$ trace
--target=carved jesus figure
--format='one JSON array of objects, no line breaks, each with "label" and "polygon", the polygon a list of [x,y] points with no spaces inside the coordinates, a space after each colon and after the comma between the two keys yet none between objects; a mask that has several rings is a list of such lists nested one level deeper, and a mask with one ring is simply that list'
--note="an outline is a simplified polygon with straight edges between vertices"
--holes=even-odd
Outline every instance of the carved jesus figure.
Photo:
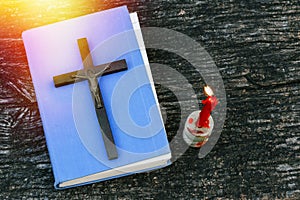
[{"label": "carved jesus figure", "polygon": [[91,93],[92,91],[93,99],[94,97],[96,107],[99,108],[103,107],[101,98],[100,94],[100,90],[98,82],[98,77],[105,71],[107,67],[106,67],[100,71],[96,73],[91,69],[88,69],[84,75],[80,74],[74,75],[75,78],[80,78],[88,80],[90,89]]}]

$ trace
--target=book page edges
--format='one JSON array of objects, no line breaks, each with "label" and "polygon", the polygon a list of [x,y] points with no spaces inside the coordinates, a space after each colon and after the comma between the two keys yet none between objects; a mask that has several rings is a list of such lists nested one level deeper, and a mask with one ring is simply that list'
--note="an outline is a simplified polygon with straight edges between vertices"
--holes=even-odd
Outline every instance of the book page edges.
[{"label": "book page edges", "polygon": [[92,182],[115,178],[132,173],[135,173],[147,171],[157,167],[163,167],[169,165],[169,161],[171,158],[171,153],[149,159],[141,161],[127,165],[119,167],[109,170],[90,175],[75,179],[59,183],[57,188],[63,188],[71,186],[80,185],[80,184]]}]

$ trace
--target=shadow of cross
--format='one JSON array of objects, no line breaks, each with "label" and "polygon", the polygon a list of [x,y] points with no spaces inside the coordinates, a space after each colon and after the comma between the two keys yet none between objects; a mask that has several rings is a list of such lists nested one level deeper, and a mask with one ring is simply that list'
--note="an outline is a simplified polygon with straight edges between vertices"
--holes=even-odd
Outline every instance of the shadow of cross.
[{"label": "shadow of cross", "polygon": [[83,64],[84,69],[76,71],[71,72],[53,77],[55,87],[59,87],[67,85],[86,80],[89,82],[89,87],[93,101],[94,99],[95,110],[100,127],[107,155],[109,160],[116,159],[118,155],[115,144],[110,125],[108,119],[105,107],[104,108],[103,100],[100,89],[98,81],[98,77],[105,75],[114,73],[128,69],[125,59],[105,64],[94,66],[90,52],[89,46],[86,38],[82,38],[77,40]]}]

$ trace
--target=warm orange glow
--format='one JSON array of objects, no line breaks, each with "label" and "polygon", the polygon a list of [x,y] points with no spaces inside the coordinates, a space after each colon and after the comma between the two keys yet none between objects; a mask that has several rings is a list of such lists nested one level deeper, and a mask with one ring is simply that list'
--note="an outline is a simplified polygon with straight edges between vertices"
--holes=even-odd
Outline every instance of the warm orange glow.
[{"label": "warm orange glow", "polygon": [[90,3],[88,3],[92,1],[76,0],[26,0],[28,1],[24,1],[23,6],[25,7],[27,11],[30,11],[36,13],[42,13],[43,11],[43,14],[48,15],[57,14],[56,12],[64,11],[68,12],[68,10],[76,9],[79,6],[86,6],[90,5]]},{"label": "warm orange glow", "polygon": [[10,26],[12,30],[20,35],[21,32],[28,29],[52,23],[88,14],[106,9],[110,6],[102,0],[38,0],[12,0],[8,1],[0,1],[0,11],[3,19],[5,16],[5,25]]},{"label": "warm orange glow", "polygon": [[[37,21],[49,22],[58,21],[75,17],[90,13],[91,13],[91,7],[93,11],[95,5],[94,1],[80,0],[27,0],[22,6],[23,11],[28,13],[29,14]],[[98,9],[101,5],[101,2],[98,2]]]}]

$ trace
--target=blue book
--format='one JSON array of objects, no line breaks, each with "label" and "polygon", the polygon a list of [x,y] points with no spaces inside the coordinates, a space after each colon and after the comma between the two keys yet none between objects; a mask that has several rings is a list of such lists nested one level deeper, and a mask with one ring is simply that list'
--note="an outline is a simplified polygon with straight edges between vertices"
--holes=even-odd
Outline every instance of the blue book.
[{"label": "blue book", "polygon": [[[55,179],[54,188],[67,188],[105,180],[167,166],[170,162],[171,154],[155,90],[138,20],[136,13],[129,14],[127,8],[124,6],[72,19],[25,31],[22,35],[41,117]],[[83,69],[83,63],[77,42],[78,38],[86,38],[90,49],[90,53],[94,66],[121,60],[126,60],[128,69],[97,78],[99,85],[115,144],[118,156],[116,159],[108,159],[102,135],[88,81],[82,81],[56,88],[52,77]]]}]

